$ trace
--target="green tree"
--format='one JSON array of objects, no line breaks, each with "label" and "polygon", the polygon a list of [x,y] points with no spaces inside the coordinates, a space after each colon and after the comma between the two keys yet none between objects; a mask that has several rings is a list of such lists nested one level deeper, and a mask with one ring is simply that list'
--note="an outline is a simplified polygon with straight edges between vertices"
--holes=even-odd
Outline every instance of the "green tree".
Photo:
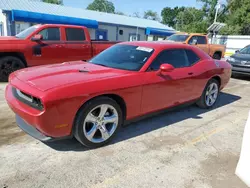
[{"label": "green tree", "polygon": [[43,2],[48,3],[60,5],[63,5],[63,0],[42,0]]},{"label": "green tree", "polygon": [[211,24],[213,23],[215,15],[216,7],[217,3],[217,0],[196,0],[202,2],[203,2],[202,12],[203,10],[207,18],[208,23]]},{"label": "green tree", "polygon": [[122,15],[126,15],[124,13],[120,11],[116,11],[115,14]]},{"label": "green tree", "polygon": [[141,17],[139,12],[134,12],[132,16],[135,17],[140,18]]},{"label": "green tree", "polygon": [[148,10],[144,12],[144,14],[143,18],[153,20],[160,21],[160,19],[157,13],[158,12],[155,12],[151,10]]},{"label": "green tree", "polygon": [[[203,3],[202,10],[203,11],[205,15],[204,15],[206,20],[207,20],[209,26],[214,23],[215,16],[217,5],[218,0],[196,0]],[[228,0],[227,1],[225,4],[220,3],[220,7],[218,12],[218,16],[217,17],[216,22],[220,22],[224,23],[227,20],[228,16],[227,17],[228,10]]]},{"label": "green tree", "polygon": [[188,32],[195,32],[202,33],[206,32],[208,25],[207,21],[204,18],[204,13],[202,10],[194,8],[195,7],[187,7],[189,8],[185,8],[184,11],[179,12],[177,16],[176,17],[176,22],[177,30]]},{"label": "green tree", "polygon": [[177,21],[177,17],[178,13],[184,11],[185,8],[183,7],[176,7],[172,8],[168,7],[165,7],[161,12],[162,19],[162,23],[167,25],[171,27],[176,27]]},{"label": "green tree", "polygon": [[105,0],[95,0],[90,4],[88,5],[87,9],[90,10],[98,11],[100,12],[115,13],[115,8],[113,3],[109,1]]},{"label": "green tree", "polygon": [[227,25],[221,32],[221,34],[233,34],[250,35],[250,1],[248,0],[229,0],[228,3],[228,11],[226,23]]}]

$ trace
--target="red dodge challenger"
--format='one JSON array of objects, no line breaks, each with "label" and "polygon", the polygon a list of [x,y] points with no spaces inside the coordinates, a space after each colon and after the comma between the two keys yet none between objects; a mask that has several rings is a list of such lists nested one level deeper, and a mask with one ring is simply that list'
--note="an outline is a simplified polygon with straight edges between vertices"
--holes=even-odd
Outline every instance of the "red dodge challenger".
[{"label": "red dodge challenger", "polygon": [[87,62],[78,61],[72,62],[28,68],[17,71],[11,74],[5,95],[10,108],[16,113],[16,121],[19,127],[32,136],[44,142],[61,138],[69,137],[73,136],[84,145],[90,147],[98,147],[104,145],[113,138],[115,134],[124,122],[131,119],[154,112],[186,103],[193,102],[202,108],[211,108],[215,103],[219,93],[225,86],[228,82],[231,76],[231,65],[224,61],[214,60],[197,47],[182,44],[163,42],[125,42],[114,45],[93,58]]}]

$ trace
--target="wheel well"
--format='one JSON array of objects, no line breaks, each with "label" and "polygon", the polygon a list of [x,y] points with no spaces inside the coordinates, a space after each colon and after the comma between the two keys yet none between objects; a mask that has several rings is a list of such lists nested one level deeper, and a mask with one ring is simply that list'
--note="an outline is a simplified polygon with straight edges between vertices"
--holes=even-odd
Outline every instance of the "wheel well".
[{"label": "wheel well", "polygon": [[221,86],[221,78],[218,76],[214,76],[216,77],[211,78],[217,80],[219,82],[219,86]]},{"label": "wheel well", "polygon": [[214,54],[219,54],[221,58],[222,55],[222,52],[221,51],[217,51],[213,54],[216,55]]},{"label": "wheel well", "polygon": [[92,98],[86,101],[81,107],[81,109],[84,105],[85,104],[89,101],[93,100],[100,97],[108,97],[112,99],[117,102],[118,105],[120,106],[123,113],[123,117],[125,121],[127,113],[127,109],[126,104],[123,98],[118,95],[114,94],[103,94],[105,95],[100,95]]},{"label": "wheel well", "polygon": [[24,54],[20,52],[0,52],[0,58],[8,56],[12,56],[18,58],[24,63],[25,67],[27,67],[27,64]]},{"label": "wheel well", "polygon": [[[116,101],[119,106],[120,106],[123,113],[123,118],[125,121],[127,113],[127,109],[126,104],[123,98],[118,95],[114,94],[104,94],[106,95],[101,95],[97,97],[108,97]],[[95,98],[97,98],[96,96]]]}]

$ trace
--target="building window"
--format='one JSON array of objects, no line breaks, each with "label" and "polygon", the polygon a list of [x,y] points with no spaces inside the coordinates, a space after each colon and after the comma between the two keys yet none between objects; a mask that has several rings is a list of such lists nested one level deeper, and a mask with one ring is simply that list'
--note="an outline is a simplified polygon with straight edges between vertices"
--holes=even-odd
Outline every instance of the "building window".
[{"label": "building window", "polygon": [[85,33],[83,29],[73,28],[66,28],[66,40],[69,41],[85,41]]},{"label": "building window", "polygon": [[132,41],[139,41],[140,39],[140,34],[137,34],[137,35],[134,33],[130,33],[129,35],[129,39],[127,40]]},{"label": "building window", "polygon": [[123,35],[123,30],[119,30],[119,34],[122,35]]},{"label": "building window", "polygon": [[16,33],[17,34],[23,31],[31,26],[31,24],[26,22],[15,22],[15,26],[17,27],[15,27]]}]

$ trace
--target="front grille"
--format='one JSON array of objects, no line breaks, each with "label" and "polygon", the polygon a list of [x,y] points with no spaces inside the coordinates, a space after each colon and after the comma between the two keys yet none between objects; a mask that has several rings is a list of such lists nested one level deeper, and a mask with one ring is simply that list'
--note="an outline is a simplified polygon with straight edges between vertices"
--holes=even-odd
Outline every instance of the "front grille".
[{"label": "front grille", "polygon": [[12,88],[13,95],[20,101],[32,107],[41,111],[44,109],[43,105],[40,99],[30,95],[18,89],[14,88]]}]

